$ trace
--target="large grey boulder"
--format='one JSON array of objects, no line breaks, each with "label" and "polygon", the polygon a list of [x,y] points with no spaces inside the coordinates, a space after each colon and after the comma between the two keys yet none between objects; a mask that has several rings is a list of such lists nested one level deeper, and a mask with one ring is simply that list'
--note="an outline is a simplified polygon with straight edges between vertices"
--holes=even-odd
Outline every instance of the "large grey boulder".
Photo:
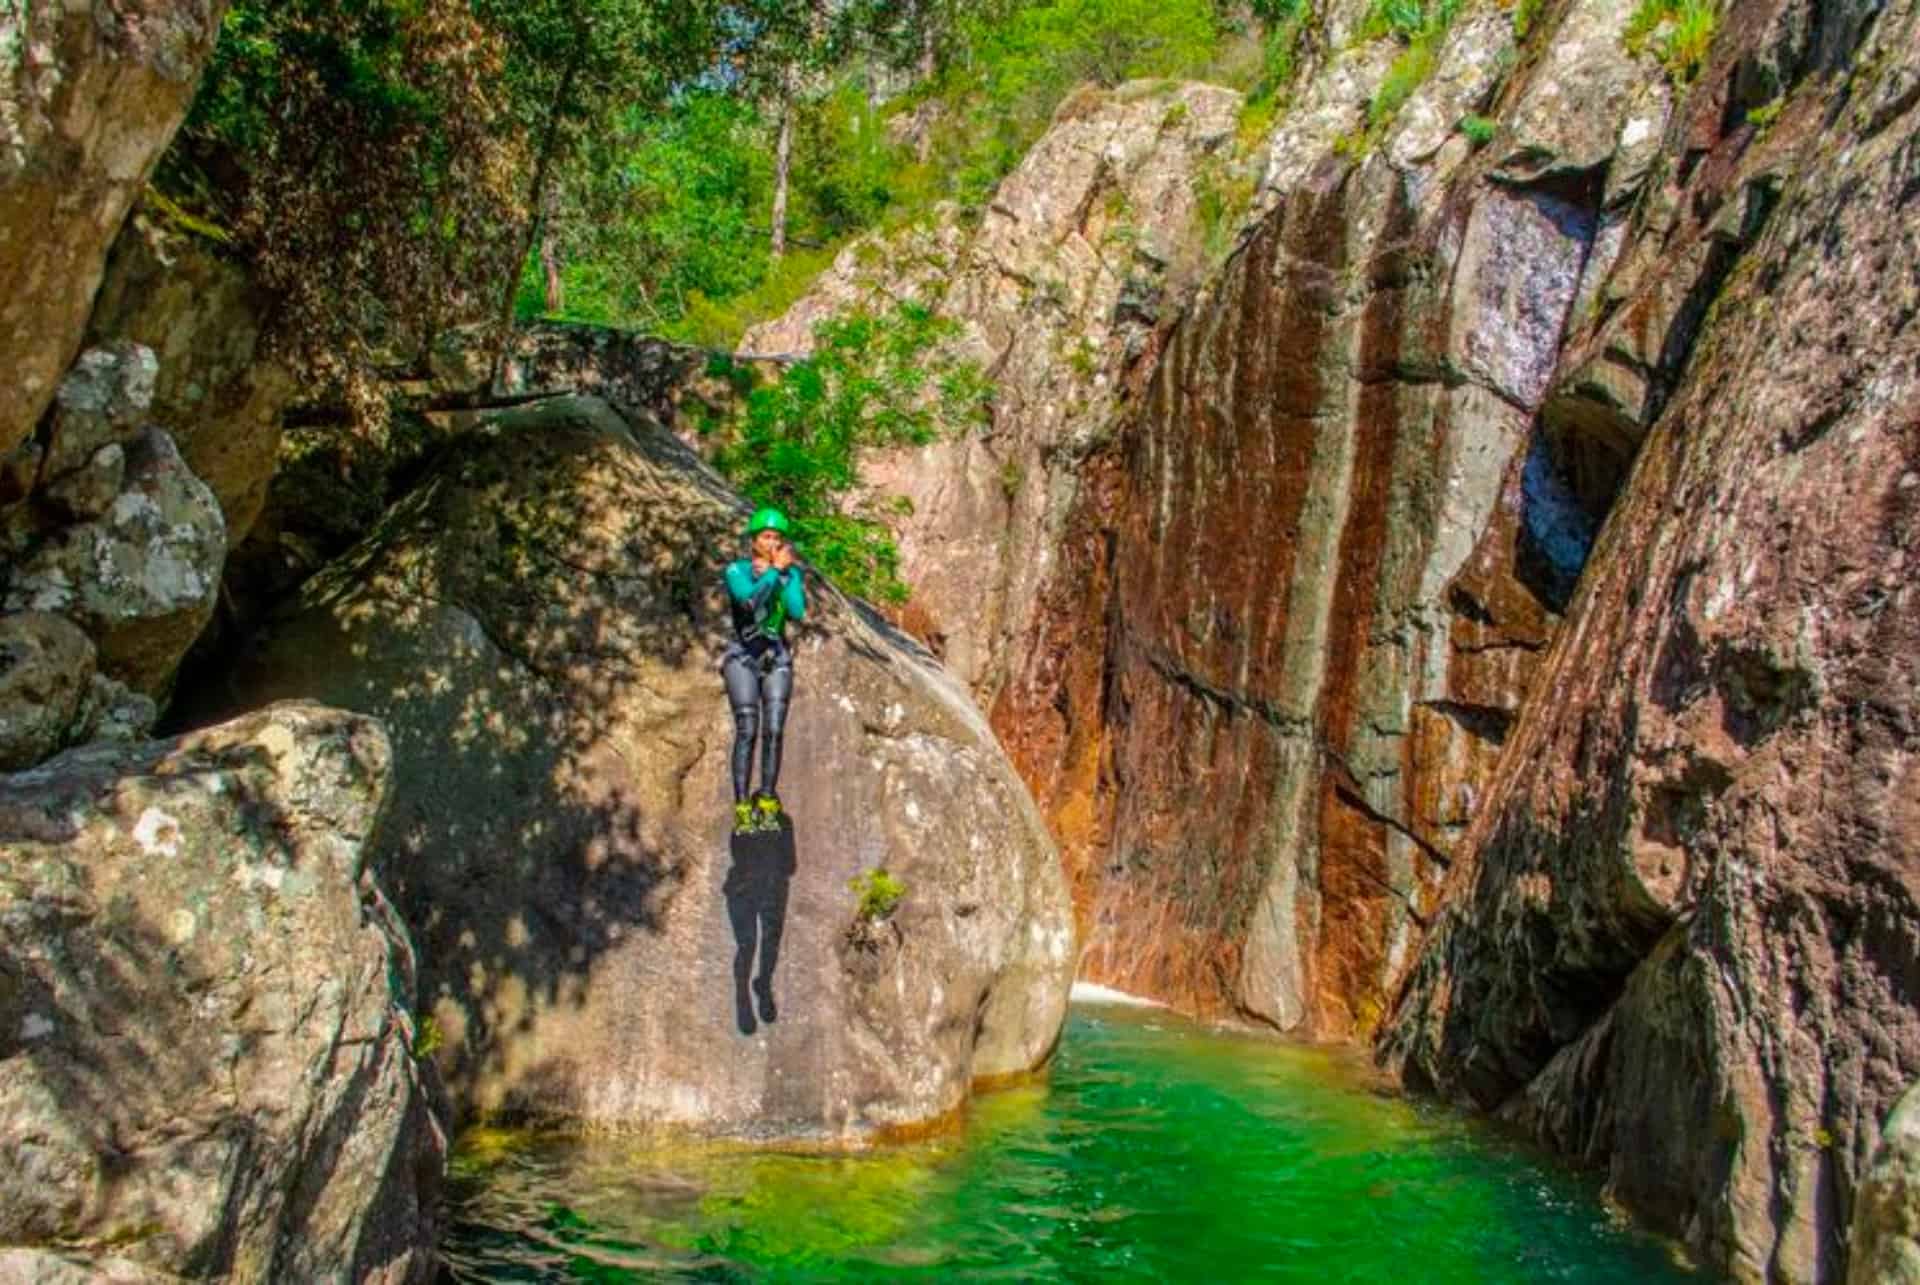
[{"label": "large grey boulder", "polygon": [[[600,400],[570,397],[505,414],[453,442],[436,473],[390,512],[375,533],[312,581],[259,656],[241,665],[228,698],[237,706],[299,694],[379,715],[394,736],[396,809],[379,847],[379,870],[413,928],[451,1090],[465,1111],[618,1128],[857,1141],[951,1117],[973,1086],[1043,1064],[1061,1025],[1074,958],[1070,910],[1056,853],[1029,798],[965,694],[927,655],[818,582],[796,640],[798,681],[780,787],[794,820],[778,837],[730,838],[730,718],[717,667],[726,614],[719,578],[747,516],[742,502],[664,428],[630,426]],[[881,864],[906,883],[907,897],[887,925],[857,928],[851,878]],[[771,972],[772,1022],[747,983]]]},{"label": "large grey boulder", "polygon": [[144,1279],[147,1272],[245,1281],[405,1282],[427,1279],[444,1140],[429,1109],[428,1072],[413,1058],[412,959],[405,935],[367,870],[368,849],[387,794],[391,754],[374,721],[312,705],[282,705],[178,740],[75,749],[33,770],[0,778],[0,1245],[61,1247],[61,1255],[18,1250],[0,1254],[0,1280]]},{"label": "large grey boulder", "polygon": [[30,547],[5,580],[5,610],[58,612],[82,627],[96,643],[101,670],[146,695],[163,691],[179,662],[212,613],[226,547],[224,520],[216,497],[188,468],[169,435],[159,428],[147,428],[125,451],[123,488],[98,518],[57,528]]}]

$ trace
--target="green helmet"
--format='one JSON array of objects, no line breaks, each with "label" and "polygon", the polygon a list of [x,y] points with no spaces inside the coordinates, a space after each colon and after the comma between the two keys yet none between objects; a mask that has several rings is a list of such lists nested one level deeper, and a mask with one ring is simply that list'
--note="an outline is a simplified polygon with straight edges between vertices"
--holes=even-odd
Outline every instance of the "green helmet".
[{"label": "green helmet", "polygon": [[764,530],[771,529],[786,535],[790,534],[790,525],[788,519],[779,510],[769,507],[763,507],[754,512],[747,528],[747,534],[750,538]]}]

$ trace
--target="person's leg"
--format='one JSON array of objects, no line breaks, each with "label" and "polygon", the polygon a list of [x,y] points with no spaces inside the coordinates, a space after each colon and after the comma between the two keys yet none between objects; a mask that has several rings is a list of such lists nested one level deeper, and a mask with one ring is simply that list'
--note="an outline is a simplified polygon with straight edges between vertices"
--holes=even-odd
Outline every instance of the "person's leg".
[{"label": "person's leg", "polygon": [[761,680],[755,663],[742,652],[730,648],[723,662],[722,671],[735,728],[735,737],[732,752],[732,780],[735,804],[743,803],[748,799],[754,745],[761,723]]},{"label": "person's leg", "polygon": [[761,741],[761,789],[769,794],[777,794],[777,784],[780,767],[784,727],[794,685],[794,677],[790,654],[782,649],[769,673],[762,679],[761,688],[764,710],[764,722]]}]

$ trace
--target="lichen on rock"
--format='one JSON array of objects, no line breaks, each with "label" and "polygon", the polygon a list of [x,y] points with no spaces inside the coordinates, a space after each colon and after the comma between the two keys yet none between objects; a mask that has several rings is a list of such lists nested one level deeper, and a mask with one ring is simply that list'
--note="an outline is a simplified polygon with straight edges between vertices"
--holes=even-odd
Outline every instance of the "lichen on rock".
[{"label": "lichen on rock", "polygon": [[6,610],[58,612],[81,626],[95,640],[101,670],[150,695],[163,691],[179,661],[212,613],[226,548],[224,521],[214,495],[188,468],[167,433],[150,426],[127,449],[124,487],[100,517],[58,528],[27,551],[7,577],[3,602]]},{"label": "lichen on rock", "polygon": [[282,705],[174,741],[76,748],[32,770],[0,778],[0,1243],[59,1247],[59,1252],[9,1251],[0,1264],[11,1280],[120,1279],[349,1280],[398,1285],[428,1280],[445,1139],[431,1112],[431,1082],[412,1054],[412,955],[405,935],[365,868],[391,772],[386,737],[373,721],[311,705]]}]

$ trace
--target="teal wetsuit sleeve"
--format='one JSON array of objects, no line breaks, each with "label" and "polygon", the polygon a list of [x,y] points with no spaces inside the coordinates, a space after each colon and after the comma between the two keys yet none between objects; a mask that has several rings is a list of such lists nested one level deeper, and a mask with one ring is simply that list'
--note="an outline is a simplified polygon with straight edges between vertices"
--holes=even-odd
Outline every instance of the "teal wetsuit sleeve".
[{"label": "teal wetsuit sleeve", "polygon": [[737,602],[753,604],[757,609],[778,588],[780,573],[770,568],[756,582],[751,573],[751,563],[742,558],[731,563],[726,567],[725,580],[731,597]]},{"label": "teal wetsuit sleeve", "polygon": [[785,575],[782,597],[788,619],[797,620],[804,618],[806,606],[805,594],[803,584],[804,576],[800,568],[796,563]]},{"label": "teal wetsuit sleeve", "polygon": [[743,561],[734,561],[726,566],[726,590],[735,603],[742,603],[753,596],[753,568]]}]

